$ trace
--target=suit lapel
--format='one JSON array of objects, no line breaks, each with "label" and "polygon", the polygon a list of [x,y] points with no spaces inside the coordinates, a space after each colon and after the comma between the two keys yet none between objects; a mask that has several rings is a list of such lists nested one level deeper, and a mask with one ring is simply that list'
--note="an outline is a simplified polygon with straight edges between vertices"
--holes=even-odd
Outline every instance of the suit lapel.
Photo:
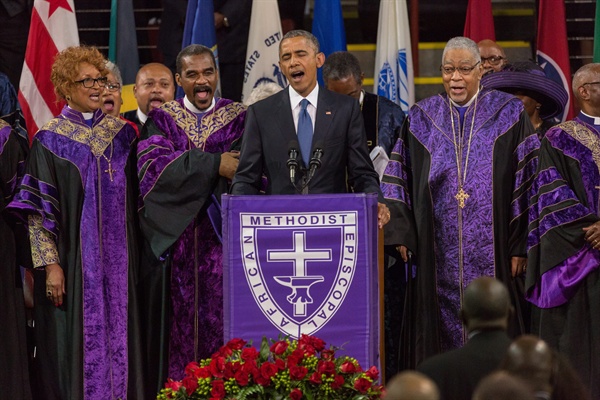
[{"label": "suit lapel", "polygon": [[315,144],[320,142],[322,147],[323,146],[335,113],[333,105],[333,99],[330,92],[326,89],[322,87],[319,87],[318,103],[316,113],[315,129],[312,144],[312,149],[314,152]]},{"label": "suit lapel", "polygon": [[294,124],[289,95],[289,86],[279,93],[280,98],[278,102],[278,106],[275,107],[274,114],[281,133],[284,137],[286,142],[290,142],[292,140],[297,140],[296,128]]}]

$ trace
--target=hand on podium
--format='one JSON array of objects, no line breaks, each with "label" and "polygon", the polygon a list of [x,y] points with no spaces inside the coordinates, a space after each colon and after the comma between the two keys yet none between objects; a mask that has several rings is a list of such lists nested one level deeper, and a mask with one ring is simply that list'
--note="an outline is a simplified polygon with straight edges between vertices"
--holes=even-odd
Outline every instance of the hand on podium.
[{"label": "hand on podium", "polygon": [[378,203],[378,225],[379,229],[382,229],[384,225],[386,225],[390,220],[390,212],[387,206],[388,205],[386,205],[382,203]]}]

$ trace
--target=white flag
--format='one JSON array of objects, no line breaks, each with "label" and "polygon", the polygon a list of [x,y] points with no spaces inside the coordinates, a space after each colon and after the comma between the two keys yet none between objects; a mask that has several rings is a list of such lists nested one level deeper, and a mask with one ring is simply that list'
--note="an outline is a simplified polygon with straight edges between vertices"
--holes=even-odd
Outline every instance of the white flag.
[{"label": "white flag", "polygon": [[254,0],[252,5],[251,18],[247,51],[244,74],[244,79],[242,95],[242,100],[247,99],[254,87],[258,84],[264,82],[274,82],[283,88],[288,85],[286,79],[279,67],[279,44],[282,38],[282,30],[278,7],[277,0]]},{"label": "white flag", "polygon": [[414,102],[414,75],[411,49],[410,34],[406,4],[406,0],[381,0],[380,7],[374,77],[378,95],[385,97],[400,105],[405,114]]}]

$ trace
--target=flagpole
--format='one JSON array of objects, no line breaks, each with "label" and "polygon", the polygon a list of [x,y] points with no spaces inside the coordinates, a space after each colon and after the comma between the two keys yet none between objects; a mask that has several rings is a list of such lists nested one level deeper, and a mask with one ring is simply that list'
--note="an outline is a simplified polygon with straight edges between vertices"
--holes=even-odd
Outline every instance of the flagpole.
[{"label": "flagpole", "polygon": [[410,26],[411,44],[413,65],[414,75],[415,77],[419,76],[419,50],[418,46],[419,42],[419,13],[418,0],[410,0]]}]

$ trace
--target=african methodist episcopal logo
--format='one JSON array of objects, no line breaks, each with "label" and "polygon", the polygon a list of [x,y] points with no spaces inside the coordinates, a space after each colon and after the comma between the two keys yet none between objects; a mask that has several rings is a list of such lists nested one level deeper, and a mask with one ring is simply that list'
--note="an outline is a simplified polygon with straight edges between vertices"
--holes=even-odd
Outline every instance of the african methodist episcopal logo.
[{"label": "african methodist episcopal logo", "polygon": [[356,269],[358,234],[357,211],[336,212],[282,213],[240,213],[241,246],[245,277],[254,299],[265,317],[284,334],[297,339],[301,334],[313,334],[328,323],[343,303],[351,285]]}]

